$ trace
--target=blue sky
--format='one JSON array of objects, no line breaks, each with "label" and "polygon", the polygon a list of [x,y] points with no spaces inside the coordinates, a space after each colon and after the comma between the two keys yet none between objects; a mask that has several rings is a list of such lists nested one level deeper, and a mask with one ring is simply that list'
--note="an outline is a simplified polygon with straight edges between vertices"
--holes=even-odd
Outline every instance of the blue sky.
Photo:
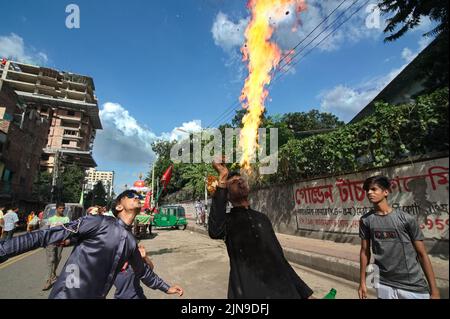
[{"label": "blue sky", "polygon": [[[243,33],[249,17],[245,0],[162,0],[94,1],[16,0],[2,4],[2,12],[9,12],[0,19],[0,57],[6,57],[91,76],[95,82],[101,117],[104,130],[98,132],[94,147],[94,157],[100,170],[112,170],[116,172],[115,191],[120,191],[125,183],[130,185],[140,173],[146,174],[154,157],[150,148],[151,142],[158,138],[175,138],[183,133],[175,129],[194,130],[207,126],[236,101],[239,96],[246,74],[239,50],[244,40]],[[419,28],[393,43],[383,43],[382,28],[367,28],[365,21],[369,14],[365,7],[272,86],[266,106],[269,114],[310,110],[314,108],[335,114],[347,122],[377,94],[428,42],[420,36],[432,26],[426,19]],[[295,16],[293,12],[285,20],[277,22],[274,38],[283,49],[291,48],[313,30],[342,0],[308,0],[306,11]],[[78,5],[80,12],[80,29],[69,29],[64,25],[68,14],[65,10],[70,3]],[[298,17],[301,22],[297,32],[290,31],[290,23]],[[331,21],[354,1],[348,0],[327,22]],[[366,1],[360,0],[346,14],[350,14]],[[303,45],[326,27],[325,22]]]}]

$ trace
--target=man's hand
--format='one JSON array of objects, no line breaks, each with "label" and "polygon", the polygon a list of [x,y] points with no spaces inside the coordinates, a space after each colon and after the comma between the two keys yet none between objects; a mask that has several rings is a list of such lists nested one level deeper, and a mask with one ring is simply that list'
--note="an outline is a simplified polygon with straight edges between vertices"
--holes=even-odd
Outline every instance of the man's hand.
[{"label": "man's hand", "polygon": [[225,165],[225,157],[220,158],[222,159],[215,159],[212,164],[214,169],[216,170],[219,175],[219,183],[224,182],[226,182],[226,179],[228,175],[228,169]]},{"label": "man's hand", "polygon": [[367,288],[365,284],[360,284],[358,291],[359,299],[367,299]]},{"label": "man's hand", "polygon": [[439,290],[435,290],[437,291],[432,291],[430,295],[430,299],[440,299],[440,294]]},{"label": "man's hand", "polygon": [[67,239],[65,240],[55,244],[55,246],[62,247],[66,247],[71,245],[71,243],[70,239]]},{"label": "man's hand", "polygon": [[147,256],[146,251],[143,245],[139,245],[138,248],[142,258],[145,258]]},{"label": "man's hand", "polygon": [[180,287],[176,285],[172,286],[168,289],[166,293],[169,294],[176,294],[178,293],[180,297],[183,295],[183,289]]}]

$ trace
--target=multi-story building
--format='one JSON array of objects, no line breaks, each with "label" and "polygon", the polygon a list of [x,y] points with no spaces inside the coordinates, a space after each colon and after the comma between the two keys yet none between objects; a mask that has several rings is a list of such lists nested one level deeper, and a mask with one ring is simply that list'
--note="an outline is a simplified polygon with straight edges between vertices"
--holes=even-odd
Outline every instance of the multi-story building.
[{"label": "multi-story building", "polygon": [[75,163],[87,168],[96,166],[92,153],[93,143],[97,129],[103,129],[100,121],[97,98],[94,93],[95,89],[94,83],[91,77],[60,71],[54,69],[26,64],[12,61],[4,61],[0,66],[0,78],[15,90],[16,94],[28,105],[37,109],[41,116],[46,117],[50,124],[48,131],[47,141],[41,159],[41,169],[53,172],[56,168],[56,175],[62,164]]},{"label": "multi-story building", "polygon": [[23,207],[29,207],[33,206],[33,185],[39,171],[41,155],[44,147],[46,145],[49,126],[48,120],[41,116],[34,105],[28,105],[22,101],[11,87],[6,83],[0,79],[0,204],[19,204]]},{"label": "multi-story building", "polygon": [[107,193],[111,196],[113,190],[114,176],[114,171],[98,171],[94,168],[90,168],[86,173],[87,173],[86,182],[86,191],[88,191],[93,190],[94,186],[99,182],[97,181],[101,181]]}]

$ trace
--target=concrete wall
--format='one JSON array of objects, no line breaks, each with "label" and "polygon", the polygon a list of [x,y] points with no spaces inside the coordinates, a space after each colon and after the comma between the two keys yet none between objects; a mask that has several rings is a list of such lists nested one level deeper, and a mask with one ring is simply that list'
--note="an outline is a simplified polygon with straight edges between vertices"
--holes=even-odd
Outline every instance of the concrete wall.
[{"label": "concrete wall", "polygon": [[[447,157],[423,161],[411,162],[375,170],[368,170],[352,174],[333,176],[296,183],[270,187],[252,192],[250,196],[251,207],[268,215],[276,232],[307,237],[359,244],[360,240],[358,234],[360,217],[371,208],[362,188],[363,181],[368,177],[379,174],[385,175],[393,179],[393,190],[389,199],[392,206],[398,207],[404,211],[414,215],[418,221],[426,238],[425,242],[429,252],[449,256],[448,239],[449,220],[448,209],[449,200],[448,181],[449,158]],[[193,202],[183,202],[188,217],[193,217],[195,211]]]},{"label": "concrete wall", "polygon": [[413,162],[385,168],[360,172],[353,174],[335,176],[265,189],[259,190],[251,194],[251,203],[254,209],[261,211],[267,214],[271,220],[276,231],[281,233],[333,240],[339,242],[359,243],[358,233],[360,217],[371,208],[362,188],[363,181],[370,176],[381,174],[393,179],[393,189],[389,199],[391,205],[415,216],[425,236],[428,249],[440,253],[445,252],[448,257],[449,204],[448,175],[449,157],[417,162]]}]

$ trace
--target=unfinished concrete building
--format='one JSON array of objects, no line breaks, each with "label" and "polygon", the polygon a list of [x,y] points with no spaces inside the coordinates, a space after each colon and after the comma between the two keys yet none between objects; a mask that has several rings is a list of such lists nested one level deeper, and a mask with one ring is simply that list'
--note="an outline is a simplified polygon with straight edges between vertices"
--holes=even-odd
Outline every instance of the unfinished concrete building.
[{"label": "unfinished concrete building", "polygon": [[93,143],[97,129],[103,129],[99,116],[98,102],[94,93],[95,89],[94,83],[91,77],[60,71],[54,69],[11,61],[4,61],[0,67],[0,78],[15,90],[16,94],[29,105],[33,105],[39,112],[41,116],[46,117],[51,125],[48,131],[47,143],[43,150],[41,161],[41,170],[46,170],[52,172],[61,168],[63,164],[75,163],[85,168],[97,167],[92,155]]},{"label": "unfinished concrete building", "polygon": [[21,204],[21,207],[28,207],[33,205],[32,195],[33,193],[33,184],[40,168],[40,162],[42,151],[46,144],[49,125],[48,120],[40,116],[36,109],[23,103],[11,87],[0,79],[0,205]]}]

